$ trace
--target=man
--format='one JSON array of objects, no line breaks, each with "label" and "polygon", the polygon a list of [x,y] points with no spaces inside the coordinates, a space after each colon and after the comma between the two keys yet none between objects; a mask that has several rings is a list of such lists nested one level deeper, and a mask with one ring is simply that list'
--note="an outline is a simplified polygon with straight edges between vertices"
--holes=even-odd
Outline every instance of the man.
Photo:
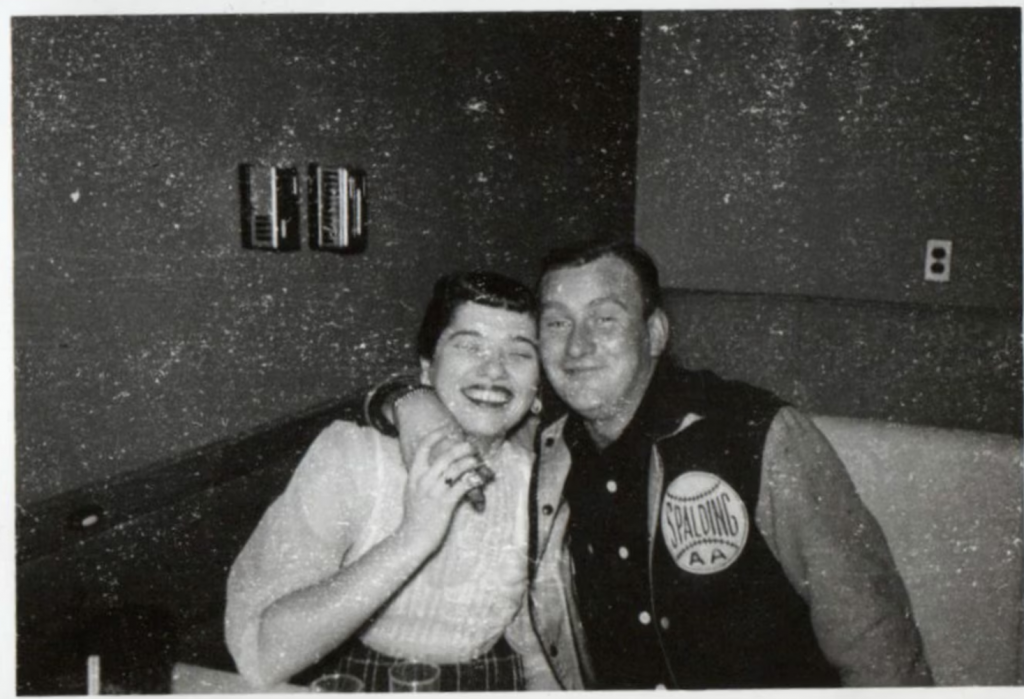
[{"label": "man", "polygon": [[[662,309],[656,266],[639,247],[622,243],[584,246],[554,251],[547,257],[539,286],[541,359],[552,389],[568,408],[539,431],[533,505],[531,616],[554,675],[562,686],[610,689],[924,685],[932,682],[907,595],[878,524],[863,505],[835,452],[809,419],[772,394],[749,385],[674,367],[663,355],[669,336],[669,320]],[[396,407],[398,426],[411,434],[433,400],[419,391]]]}]

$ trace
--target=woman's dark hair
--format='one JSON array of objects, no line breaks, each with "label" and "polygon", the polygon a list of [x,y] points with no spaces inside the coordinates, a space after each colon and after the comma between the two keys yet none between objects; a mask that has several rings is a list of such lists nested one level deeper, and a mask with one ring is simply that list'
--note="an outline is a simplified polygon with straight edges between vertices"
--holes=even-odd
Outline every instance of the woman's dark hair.
[{"label": "woman's dark hair", "polygon": [[638,277],[642,297],[644,318],[648,318],[662,303],[658,269],[650,255],[640,247],[631,242],[598,242],[586,242],[586,243],[553,249],[545,257],[542,264],[541,280],[548,273],[558,269],[578,267],[607,256],[618,258],[629,266]]},{"label": "woman's dark hair", "polygon": [[417,350],[420,357],[432,360],[440,334],[447,328],[459,307],[469,302],[526,314],[536,319],[538,314],[536,296],[527,286],[511,278],[492,272],[470,272],[444,275],[435,284],[433,293],[422,320],[417,340]]}]

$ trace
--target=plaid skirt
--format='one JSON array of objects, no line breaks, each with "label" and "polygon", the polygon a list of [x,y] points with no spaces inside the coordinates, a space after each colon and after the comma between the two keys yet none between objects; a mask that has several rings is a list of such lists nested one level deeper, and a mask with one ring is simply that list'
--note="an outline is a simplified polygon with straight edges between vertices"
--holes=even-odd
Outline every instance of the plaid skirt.
[{"label": "plaid skirt", "polygon": [[[490,651],[470,661],[461,663],[440,665],[440,692],[473,691],[524,691],[525,681],[522,659],[502,638]],[[340,655],[334,672],[349,674],[361,678],[365,685],[365,692],[389,692],[388,671],[391,666],[404,660],[375,651],[356,640],[347,646],[347,651]]]}]

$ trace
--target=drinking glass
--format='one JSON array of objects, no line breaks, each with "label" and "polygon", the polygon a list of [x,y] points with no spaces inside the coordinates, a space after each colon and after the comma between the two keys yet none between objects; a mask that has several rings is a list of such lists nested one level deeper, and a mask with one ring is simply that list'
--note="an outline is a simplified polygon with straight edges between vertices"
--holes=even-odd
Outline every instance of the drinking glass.
[{"label": "drinking glass", "polygon": [[310,689],[314,692],[345,693],[364,692],[364,682],[360,678],[350,675],[342,673],[335,674],[329,674],[319,677],[310,684]]},{"label": "drinking glass", "polygon": [[393,665],[389,670],[389,692],[438,692],[440,685],[440,668],[434,664],[417,662],[403,662]]}]

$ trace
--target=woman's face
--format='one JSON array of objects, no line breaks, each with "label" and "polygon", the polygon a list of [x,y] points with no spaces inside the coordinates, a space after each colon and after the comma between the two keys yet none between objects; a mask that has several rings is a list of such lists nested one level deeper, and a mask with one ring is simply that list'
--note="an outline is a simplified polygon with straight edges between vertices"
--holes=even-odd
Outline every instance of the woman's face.
[{"label": "woman's face", "polygon": [[450,323],[440,335],[432,361],[421,359],[423,382],[433,386],[440,398],[467,434],[488,441],[501,438],[524,417],[536,394],[539,376],[536,322],[528,314],[467,302],[457,308]]}]

